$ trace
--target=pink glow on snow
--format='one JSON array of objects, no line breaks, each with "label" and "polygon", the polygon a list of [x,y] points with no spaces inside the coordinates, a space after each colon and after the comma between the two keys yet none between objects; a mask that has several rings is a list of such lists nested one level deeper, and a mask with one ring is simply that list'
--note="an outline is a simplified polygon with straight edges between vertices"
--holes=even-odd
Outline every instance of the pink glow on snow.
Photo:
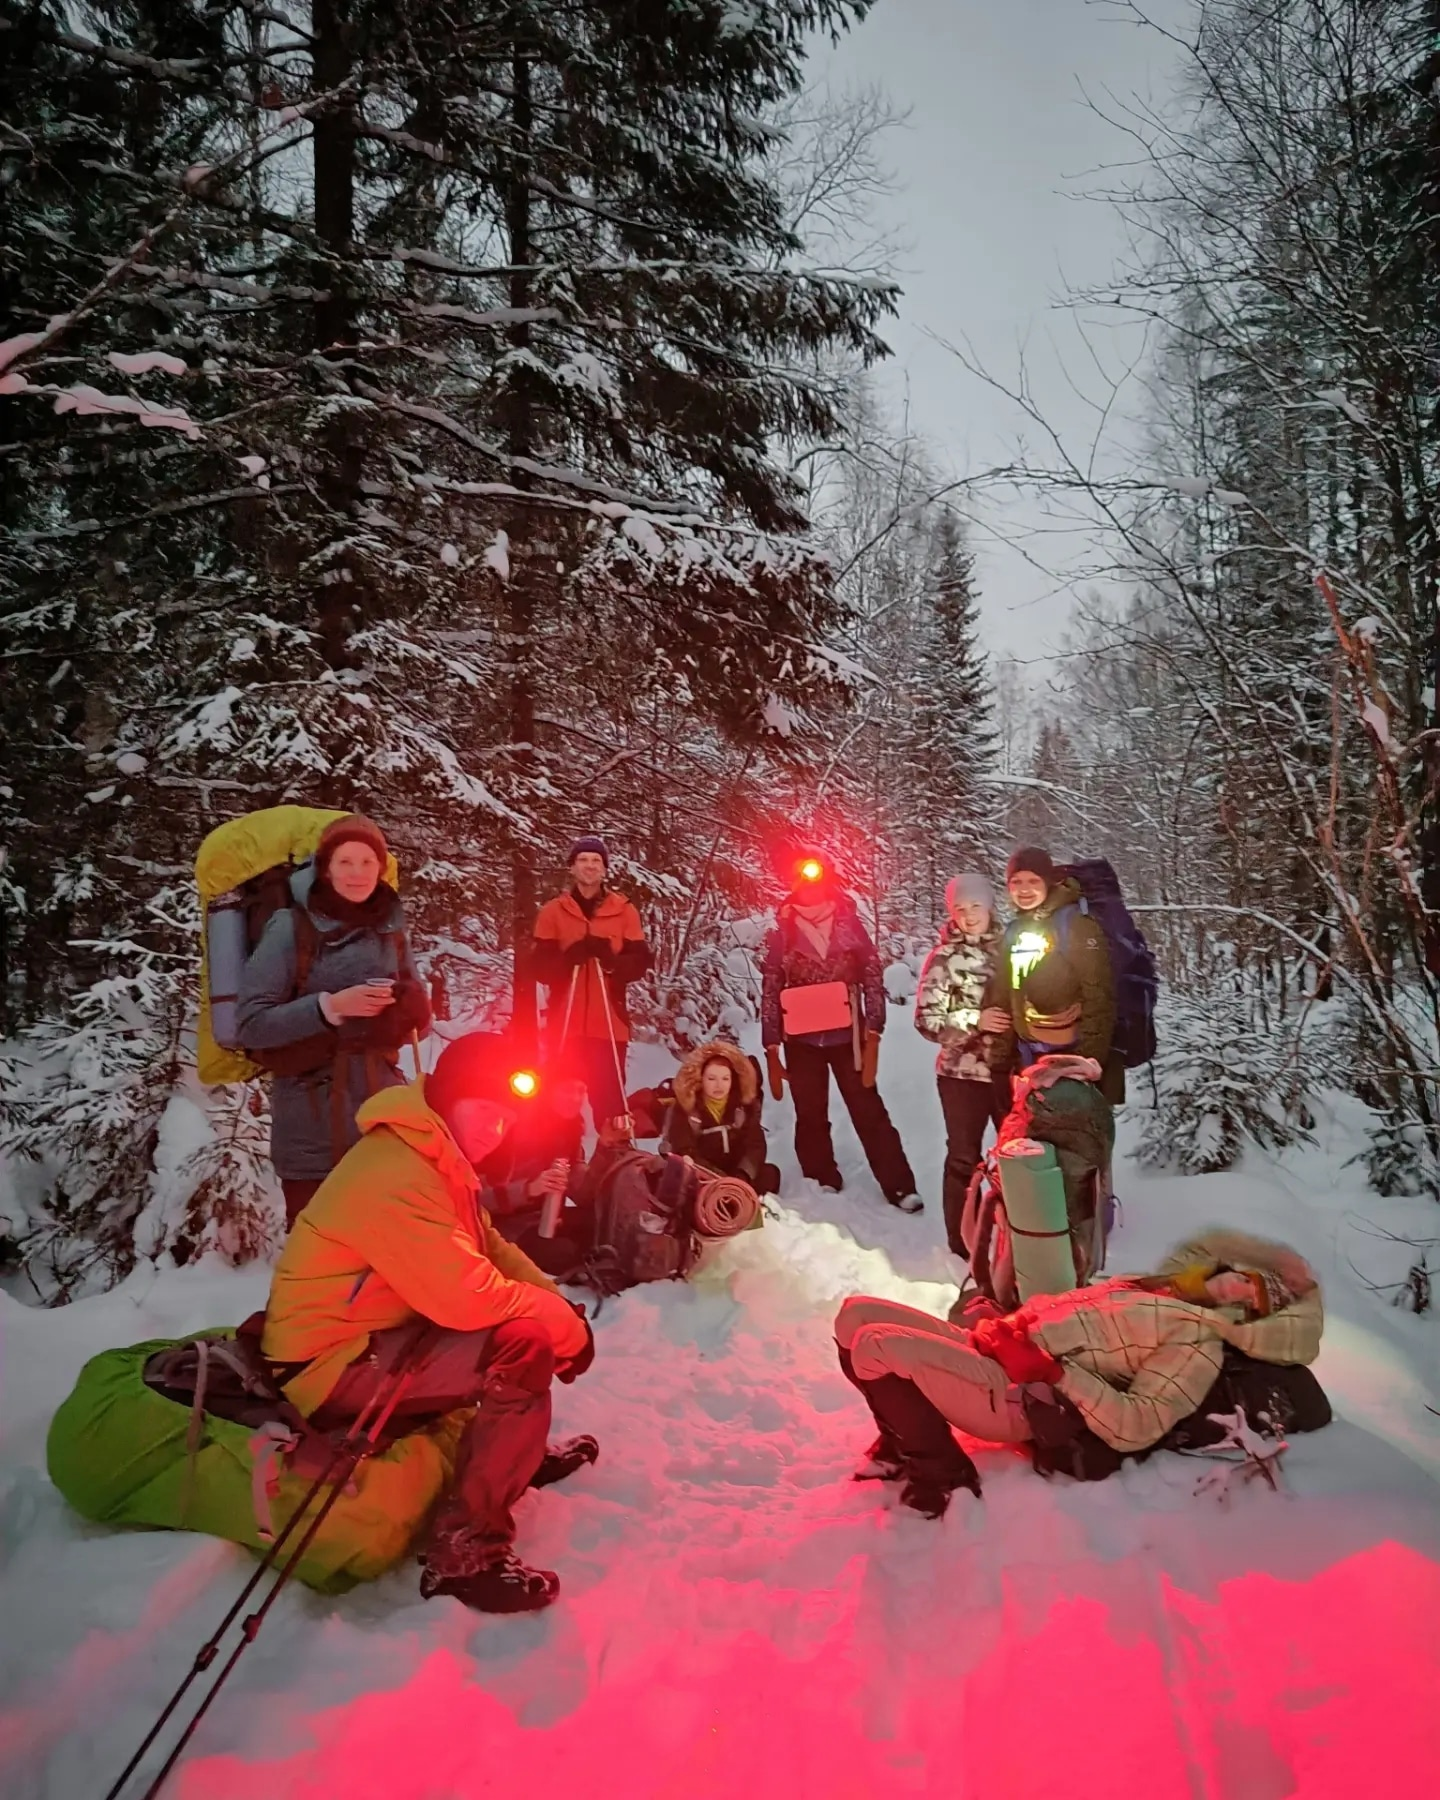
[{"label": "pink glow on snow", "polygon": [[870,1556],[850,1557],[824,1589],[772,1588],[762,1582],[700,1582],[665,1633],[632,1636],[597,1588],[539,1622],[474,1622],[455,1613],[450,1643],[425,1655],[408,1679],[290,1724],[313,1743],[273,1762],[197,1754],[179,1774],[178,1800],[249,1800],[257,1793],[300,1800],[422,1800],[512,1791],[534,1800],[604,1794],[658,1800],[795,1800],[947,1795],[947,1800],[1249,1800],[1347,1800],[1407,1791],[1440,1757],[1440,1567],[1401,1543],[1386,1540],[1298,1582],[1253,1570],[1199,1594],[1155,1574],[1148,1555],[1107,1564],[1103,1597],[1069,1589],[1093,1582],[1094,1568],[1014,1564],[1003,1572],[996,1605],[957,1606],[946,1638],[933,1634],[934,1592],[914,1592],[918,1640],[888,1681],[876,1681],[871,1659],[902,1640],[906,1595]]}]

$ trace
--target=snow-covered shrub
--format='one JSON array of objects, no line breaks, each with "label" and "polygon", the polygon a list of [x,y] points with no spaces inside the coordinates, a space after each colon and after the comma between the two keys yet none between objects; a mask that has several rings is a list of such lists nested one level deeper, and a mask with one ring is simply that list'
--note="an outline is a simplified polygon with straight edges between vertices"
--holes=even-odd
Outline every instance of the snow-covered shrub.
[{"label": "snow-covered shrub", "polygon": [[473,917],[464,919],[456,930],[443,934],[412,933],[412,944],[419,964],[428,980],[435,1013],[437,1038],[449,1038],[471,1031],[500,1029],[509,1018],[513,1004],[513,955],[496,944],[493,925]]},{"label": "snow-covered shrub", "polygon": [[1362,1158],[1368,1182],[1378,1193],[1388,1196],[1419,1194],[1435,1195],[1440,1189],[1440,1178],[1432,1145],[1424,1125],[1411,1111],[1403,1107],[1396,1107],[1379,1115]]},{"label": "snow-covered shrub", "polygon": [[1159,1049],[1151,1069],[1130,1075],[1131,1099],[1149,1105],[1143,1116],[1137,1157],[1145,1166],[1190,1174],[1219,1172],[1233,1167],[1247,1143],[1275,1151],[1306,1139],[1312,1119],[1305,1097],[1333,1080],[1332,1020],[1317,1010],[1259,1027],[1238,995],[1228,989],[1216,993],[1168,997],[1157,1023]]},{"label": "snow-covered shrub", "polygon": [[743,1028],[759,1016],[761,993],[760,961],[768,921],[763,918],[738,920],[717,926],[712,935],[689,946],[676,973],[656,970],[648,980],[630,989],[629,1006],[632,1022],[641,1035],[654,1037],[680,1056],[716,1036],[737,1040]]},{"label": "snow-covered shrub", "polygon": [[913,1003],[925,961],[933,946],[933,937],[890,932],[879,946],[884,973],[884,984],[888,1003],[894,1007],[908,1007]]},{"label": "snow-covered shrub", "polygon": [[139,953],[126,959],[131,968],[95,982],[77,994],[63,1015],[42,1022],[0,1058],[4,1113],[0,1120],[0,1148],[42,1166],[46,1175],[25,1241],[26,1263],[45,1297],[64,1300],[127,1272],[134,1260],[132,1226],[149,1199],[160,1122],[179,1077],[183,1006],[171,972],[155,956]]},{"label": "snow-covered shrub", "polygon": [[204,1089],[186,1069],[158,1122],[148,1200],[132,1229],[137,1257],[171,1256],[179,1264],[213,1250],[237,1266],[265,1255],[283,1239],[283,1207],[269,1158],[268,1109],[259,1086]]},{"label": "snow-covered shrub", "polygon": [[264,1251],[275,1235],[277,1215],[267,1171],[265,1121],[250,1110],[246,1091],[233,1088],[213,1097],[194,1080],[193,999],[197,971],[189,960],[118,942],[110,947],[117,970],[76,993],[63,1015],[45,1021],[0,1052],[0,1151],[33,1163],[42,1176],[17,1240],[34,1288],[47,1301],[62,1303],[128,1274],[138,1258],[169,1252],[179,1261],[213,1248],[238,1264]]},{"label": "snow-covered shrub", "polygon": [[1397,980],[1387,996],[1383,1020],[1375,1009],[1355,1007],[1354,1046],[1347,1086],[1373,1111],[1368,1146],[1360,1158],[1371,1186],[1382,1195],[1422,1195],[1440,1199],[1440,1162],[1437,1158],[1434,1090],[1425,1074],[1418,1081],[1410,1071],[1433,1069],[1440,1054],[1433,1003],[1424,985],[1412,978]]}]

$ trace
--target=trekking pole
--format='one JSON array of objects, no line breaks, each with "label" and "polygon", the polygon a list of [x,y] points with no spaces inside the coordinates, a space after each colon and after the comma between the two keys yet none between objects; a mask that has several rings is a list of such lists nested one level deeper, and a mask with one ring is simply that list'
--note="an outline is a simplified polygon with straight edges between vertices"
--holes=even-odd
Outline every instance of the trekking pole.
[{"label": "trekking pole", "polygon": [[381,1385],[357,1416],[322,1471],[296,1507],[216,1629],[199,1649],[192,1665],[104,1799],[117,1799],[196,1679],[211,1668],[219,1652],[221,1640],[268,1573],[275,1569],[281,1554],[304,1514],[328,1484],[330,1492],[286,1561],[260,1607],[243,1621],[241,1639],[189,1722],[169,1757],[146,1791],[143,1800],[153,1800],[248,1643],[253,1640],[266,1614],[339,1498],[357,1465],[374,1447],[411,1377],[411,1362],[425,1328],[421,1328],[392,1372],[388,1386]]},{"label": "trekking pole", "polygon": [[600,970],[600,980],[609,1040],[623,1117],[628,1102],[625,1090],[625,1076],[620,1060],[612,1007],[603,969]]},{"label": "trekking pole", "polygon": [[568,1040],[569,1028],[581,969],[578,963],[572,972],[558,1048],[562,1049]]}]

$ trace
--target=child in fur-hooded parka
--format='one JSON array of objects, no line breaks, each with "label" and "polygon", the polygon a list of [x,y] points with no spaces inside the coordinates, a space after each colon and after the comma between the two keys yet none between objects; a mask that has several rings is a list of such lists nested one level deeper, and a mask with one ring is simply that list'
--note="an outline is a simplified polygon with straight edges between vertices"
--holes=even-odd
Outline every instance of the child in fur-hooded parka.
[{"label": "child in fur-hooded parka", "polygon": [[761,1119],[760,1077],[756,1063],[733,1044],[718,1041],[700,1046],[688,1055],[673,1079],[673,1104],[668,1108],[662,1141],[663,1150],[688,1157],[714,1172],[740,1177],[759,1192],[775,1192],[779,1173],[766,1159],[767,1143]]}]

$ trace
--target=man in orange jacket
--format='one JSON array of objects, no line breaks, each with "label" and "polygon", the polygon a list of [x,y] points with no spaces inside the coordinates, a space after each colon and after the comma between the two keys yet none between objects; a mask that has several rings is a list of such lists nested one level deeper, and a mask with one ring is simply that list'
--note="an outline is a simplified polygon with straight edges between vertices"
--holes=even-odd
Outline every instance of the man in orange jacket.
[{"label": "man in orange jacket", "polygon": [[652,959],[637,910],[627,898],[608,887],[609,853],[603,839],[592,835],[575,839],[567,856],[572,886],[542,907],[534,927],[533,959],[536,977],[550,989],[547,1023],[554,1047],[584,1071],[595,1129],[626,1112],[625,1073],[630,1030],[625,1003],[625,987],[648,972]]},{"label": "man in orange jacket", "polygon": [[535,1077],[519,1078],[501,1038],[477,1033],[450,1043],[423,1084],[382,1089],[357,1111],[360,1137],[300,1213],[275,1270],[265,1314],[262,1351],[287,1398],[322,1432],[341,1431],[404,1375],[392,1422],[408,1430],[462,1408],[473,1409],[461,1439],[453,1483],[437,1509],[423,1553],[422,1596],[450,1595],[485,1613],[531,1611],[551,1603],[560,1586],[553,1572],[528,1568],[513,1555],[513,1506],[525,1489],[561,1479],[598,1455],[594,1438],[580,1437],[547,1450],[552,1378],[572,1381],[593,1359],[593,1338],[584,1316],[524,1254],[494,1231],[476,1168],[501,1144],[535,1090]]}]

